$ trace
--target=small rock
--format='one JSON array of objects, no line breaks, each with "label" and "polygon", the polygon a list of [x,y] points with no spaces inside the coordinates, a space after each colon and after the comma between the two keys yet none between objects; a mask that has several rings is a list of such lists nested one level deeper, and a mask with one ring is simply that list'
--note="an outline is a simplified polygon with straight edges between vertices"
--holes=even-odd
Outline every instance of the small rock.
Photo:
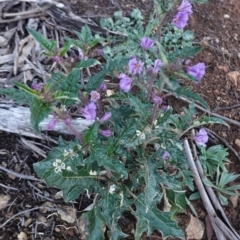
[{"label": "small rock", "polygon": [[13,180],[17,179],[16,178],[16,176],[10,173],[7,173],[8,177]]},{"label": "small rock", "polygon": [[39,215],[38,218],[39,223],[40,222],[47,223],[48,222],[47,218],[42,215]]},{"label": "small rock", "polygon": [[28,227],[32,222],[32,218],[28,218],[25,222],[24,226],[25,224],[25,227]]},{"label": "small rock", "polygon": [[0,194],[0,210],[5,208],[8,204],[10,199],[11,199],[9,195],[6,195]]},{"label": "small rock", "polygon": [[54,231],[57,232],[61,232],[61,229],[60,229],[56,227],[55,227]]},{"label": "small rock", "polygon": [[231,18],[230,17],[230,15],[226,14],[225,13],[223,17],[227,19]]},{"label": "small rock", "polygon": [[48,201],[44,203],[43,203],[40,209],[39,210],[40,213],[44,213],[48,212],[48,208],[53,208],[54,206],[52,205],[54,204]]},{"label": "small rock", "polygon": [[17,236],[18,240],[28,240],[27,234],[24,232],[20,232]]},{"label": "small rock", "polygon": [[240,146],[240,139],[235,139],[235,143],[239,148]]}]

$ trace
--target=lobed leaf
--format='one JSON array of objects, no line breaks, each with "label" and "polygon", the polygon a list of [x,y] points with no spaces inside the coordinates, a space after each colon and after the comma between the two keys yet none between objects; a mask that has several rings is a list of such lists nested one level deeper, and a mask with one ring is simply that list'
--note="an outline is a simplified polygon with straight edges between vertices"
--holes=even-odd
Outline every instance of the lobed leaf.
[{"label": "lobed leaf", "polygon": [[54,41],[49,40],[43,36],[43,35],[36,31],[32,29],[28,28],[26,28],[29,33],[30,34],[31,34],[36,41],[46,50],[51,53],[53,53],[56,45],[56,42]]}]

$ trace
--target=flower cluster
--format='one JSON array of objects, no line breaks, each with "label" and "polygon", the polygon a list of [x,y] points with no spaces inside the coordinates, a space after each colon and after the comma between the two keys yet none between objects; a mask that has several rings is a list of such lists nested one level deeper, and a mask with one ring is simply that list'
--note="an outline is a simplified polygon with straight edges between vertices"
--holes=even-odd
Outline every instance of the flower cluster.
[{"label": "flower cluster", "polygon": [[189,19],[189,15],[193,14],[192,13],[192,7],[188,0],[183,0],[181,4],[178,9],[178,12],[174,17],[172,22],[177,28],[182,29],[186,26]]}]

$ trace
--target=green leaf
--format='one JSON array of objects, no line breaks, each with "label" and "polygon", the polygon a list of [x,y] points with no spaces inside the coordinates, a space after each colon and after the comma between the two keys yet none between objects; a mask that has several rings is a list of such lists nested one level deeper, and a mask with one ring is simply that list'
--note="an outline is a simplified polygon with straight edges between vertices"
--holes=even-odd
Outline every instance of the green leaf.
[{"label": "green leaf", "polygon": [[183,96],[187,98],[187,99],[194,100],[202,104],[205,108],[209,109],[208,103],[201,97],[200,98],[199,94],[193,92],[192,90],[193,89],[188,87],[186,88],[179,88],[175,90],[177,91],[175,91],[178,96]]},{"label": "green leaf", "polygon": [[26,93],[35,97],[38,98],[40,94],[39,92],[29,87],[25,84],[23,84],[18,82],[14,82],[14,86],[15,85],[18,87],[22,90],[26,92]]},{"label": "green leaf", "polygon": [[53,53],[56,45],[56,42],[55,41],[51,41],[46,38],[41,34],[38,32],[32,29],[28,28],[26,28],[27,30],[40,45],[46,50],[51,53]]},{"label": "green leaf", "polygon": [[94,240],[98,239],[99,240],[103,240],[105,239],[104,234],[106,226],[105,219],[103,215],[102,214],[101,209],[99,206],[95,205],[93,209],[90,211],[86,213],[83,213],[80,218],[82,220],[86,222],[86,224],[88,231],[87,235],[88,235],[87,239],[90,240]]},{"label": "green leaf", "polygon": [[146,211],[148,211],[152,209],[160,201],[162,197],[162,194],[159,189],[160,189],[159,185],[157,181],[159,174],[156,170],[157,169],[155,165],[151,160],[152,159],[145,159],[141,161],[144,163],[144,169],[145,170],[141,171],[141,175],[143,176],[145,181],[144,194],[144,202],[146,206]]},{"label": "green leaf", "polygon": [[194,126],[196,125],[198,126],[208,124],[221,124],[226,126],[229,127],[229,124],[228,124],[223,120],[221,118],[213,117],[204,116],[200,119],[200,123],[199,121],[194,121]]},{"label": "green leaf", "polygon": [[144,202],[144,198],[143,194],[141,194],[135,199],[136,211],[132,213],[137,217],[138,221],[140,220],[142,224],[137,224],[136,228],[137,227],[141,226],[141,231],[138,228],[136,231],[140,236],[140,232],[147,231],[147,236],[150,236],[155,229],[159,230],[161,232],[162,236],[165,240],[166,237],[178,238],[185,239],[184,233],[183,232],[181,228],[176,225],[176,222],[171,220],[173,213],[169,212],[163,212],[159,210],[156,206],[154,207],[150,210],[148,210]]},{"label": "green leaf", "polygon": [[61,49],[59,55],[62,57],[67,53],[70,48],[71,45],[70,42],[67,41]]},{"label": "green leaf", "polygon": [[88,60],[83,59],[81,61],[76,64],[75,68],[81,68],[79,69],[86,68],[93,66],[96,61],[95,59],[86,59]]},{"label": "green leaf", "polygon": [[45,104],[45,103],[38,99],[34,98],[31,103],[30,105],[30,109],[31,113],[30,120],[32,127],[35,131],[39,133],[40,131],[38,126],[40,122],[50,114],[52,110],[50,106]]},{"label": "green leaf", "polygon": [[80,85],[78,84],[80,77],[80,69],[74,68],[70,74],[67,77],[62,80],[61,85],[61,90],[67,92],[71,92],[75,94],[77,94],[80,88]]},{"label": "green leaf", "polygon": [[173,52],[174,53],[169,53],[168,57],[169,61],[173,61],[180,58],[184,59],[191,58],[198,54],[202,49],[202,47],[198,46],[190,46],[192,47],[187,46],[187,47],[182,48],[184,49],[179,49]]},{"label": "green leaf", "polygon": [[74,31],[74,32],[81,41],[86,44],[90,44],[93,38],[90,28],[86,25],[83,27],[82,28],[80,33],[76,31]]},{"label": "green leaf", "polygon": [[96,144],[92,144],[91,147],[90,151],[90,155],[88,159],[91,159],[92,162],[96,161],[99,167],[103,166],[104,168],[108,169],[114,173],[118,173],[113,175],[118,178],[123,178],[127,179],[128,177],[128,173],[123,163],[114,157],[112,158],[108,157],[104,151],[103,145],[98,143]]},{"label": "green leaf", "polygon": [[19,90],[15,88],[0,88],[0,94],[3,94],[7,96],[8,98],[16,100],[20,105],[24,103],[26,104],[30,104],[32,102],[33,96],[29,94],[27,94],[23,91]]},{"label": "green leaf", "polygon": [[97,122],[93,122],[95,123],[89,128],[84,136],[84,139],[85,143],[90,143],[96,140],[98,136],[98,132],[99,126]]},{"label": "green leaf", "polygon": [[89,77],[88,81],[86,85],[86,89],[89,93],[90,92],[97,89],[99,86],[100,88],[101,83],[103,82],[104,78],[108,71],[107,70],[103,70],[99,72],[90,77]]},{"label": "green leaf", "polygon": [[38,176],[44,180],[45,180],[48,186],[55,186],[63,191],[63,196],[65,201],[70,201],[76,199],[79,195],[81,193],[85,192],[86,188],[90,192],[98,189],[102,189],[99,184],[97,169],[92,168],[92,164],[85,161],[83,159],[82,147],[77,140],[68,142],[64,142],[60,137],[58,147],[53,148],[46,159],[40,162],[35,163],[34,168]]},{"label": "green leaf", "polygon": [[55,91],[61,89],[62,82],[65,80],[65,76],[62,73],[58,72],[54,73],[56,72],[52,72],[51,74],[51,78],[49,80],[48,78],[48,83],[47,88],[48,90]]},{"label": "green leaf", "polygon": [[[100,205],[102,209],[102,213],[106,220],[107,225],[109,229],[107,233],[111,240],[118,240],[122,238],[126,237],[129,235],[123,233],[120,228],[118,223],[123,211],[128,210],[128,206],[125,202],[125,198],[124,193],[121,189],[119,193],[109,193],[109,189],[105,189],[101,192],[102,198],[99,202],[99,206]],[[110,188],[111,185],[107,186]]]}]

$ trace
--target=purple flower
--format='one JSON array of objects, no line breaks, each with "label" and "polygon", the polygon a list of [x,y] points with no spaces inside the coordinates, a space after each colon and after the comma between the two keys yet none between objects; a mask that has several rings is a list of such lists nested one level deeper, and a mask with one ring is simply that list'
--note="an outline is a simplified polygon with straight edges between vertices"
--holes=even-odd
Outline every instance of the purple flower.
[{"label": "purple flower", "polygon": [[181,4],[178,9],[179,12],[184,12],[190,14],[194,13],[192,11],[192,7],[190,3],[186,0],[183,0]]},{"label": "purple flower", "polygon": [[81,59],[84,57],[83,52],[81,48],[78,48],[78,58]]},{"label": "purple flower", "polygon": [[163,62],[159,59],[156,59],[154,63],[153,71],[156,75],[157,74],[161,66],[162,67],[163,66]]},{"label": "purple flower", "polygon": [[177,28],[182,29],[186,26],[189,18],[189,14],[186,12],[178,12],[174,17],[172,22]]},{"label": "purple flower", "polygon": [[51,131],[53,130],[58,120],[57,118],[53,118],[48,124],[48,125],[47,129]]},{"label": "purple flower", "polygon": [[107,85],[105,84],[101,84],[100,87],[100,91],[106,91],[107,89]]},{"label": "purple flower", "polygon": [[100,128],[99,132],[100,134],[106,137],[110,137],[112,134],[113,133],[109,130],[101,130]]},{"label": "purple flower", "polygon": [[98,49],[97,51],[99,55],[102,55],[104,53],[103,49]]},{"label": "purple flower", "polygon": [[206,68],[205,63],[198,63],[198,64],[191,66],[187,68],[187,73],[191,75],[200,81],[203,77],[204,76],[206,71],[205,70]]},{"label": "purple flower", "polygon": [[91,94],[91,101],[94,102],[98,102],[96,101],[100,99],[100,94],[96,91],[91,91],[90,96]]},{"label": "purple flower", "polygon": [[111,112],[108,112],[104,114],[104,115],[100,120],[100,122],[103,122],[108,121],[111,117],[112,116]]},{"label": "purple flower", "polygon": [[194,137],[194,139],[198,145],[202,146],[206,146],[206,144],[208,141],[208,136],[206,130],[203,128],[201,128],[198,133],[198,135],[197,133]]},{"label": "purple flower", "polygon": [[92,102],[90,103],[84,108],[82,108],[81,112],[84,117],[88,120],[94,120],[96,117],[96,108],[97,108],[95,104]]},{"label": "purple flower", "polygon": [[71,123],[71,119],[70,118],[66,118],[64,122],[65,122],[66,125],[70,125]]},{"label": "purple flower", "polygon": [[122,73],[117,77],[120,79],[120,84],[119,84],[121,89],[125,92],[129,92],[131,88],[131,85],[133,80],[129,77],[126,75]]},{"label": "purple flower", "polygon": [[164,111],[167,111],[169,108],[170,107],[165,105],[160,108]]},{"label": "purple flower", "polygon": [[151,38],[147,37],[143,37],[141,40],[141,47],[146,50],[150,49],[154,44],[154,42]]},{"label": "purple flower", "polygon": [[43,87],[39,84],[35,83],[33,83],[31,87],[33,89],[37,91],[40,91],[42,88]]},{"label": "purple flower", "polygon": [[156,95],[154,95],[153,98],[153,102],[157,104],[161,105],[163,101],[162,98]]},{"label": "purple flower", "polygon": [[165,160],[166,160],[170,159],[170,155],[168,151],[164,151],[163,156],[162,154],[162,159]]},{"label": "purple flower", "polygon": [[139,74],[143,71],[142,70],[144,63],[140,61],[137,61],[137,60],[135,57],[131,59],[130,60],[128,64],[128,70],[130,74]]},{"label": "purple flower", "polygon": [[55,62],[59,62],[61,58],[59,58],[61,57],[57,55],[53,57],[53,61]]}]

